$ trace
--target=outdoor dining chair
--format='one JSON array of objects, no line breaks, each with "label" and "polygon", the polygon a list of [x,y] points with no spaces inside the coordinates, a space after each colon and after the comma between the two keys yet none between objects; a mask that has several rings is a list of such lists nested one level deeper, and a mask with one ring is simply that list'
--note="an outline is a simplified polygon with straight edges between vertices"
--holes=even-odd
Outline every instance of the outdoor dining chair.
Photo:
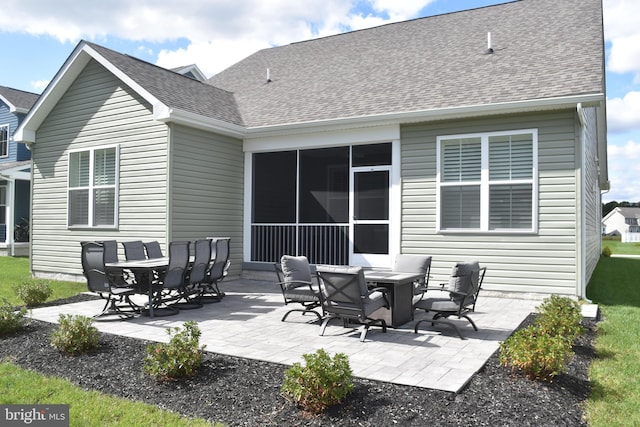
[{"label": "outdoor dining chair", "polygon": [[461,331],[455,323],[444,319],[454,316],[460,319],[465,318],[477,332],[477,326],[469,316],[469,314],[475,311],[475,307],[487,267],[481,267],[477,261],[464,262],[457,263],[453,268],[448,285],[444,283],[441,287],[441,292],[447,292],[449,296],[436,298],[428,297],[419,301],[414,304],[414,309],[421,309],[433,313],[433,317],[423,319],[417,322],[414,327],[414,333],[418,332],[419,327],[422,322],[431,322],[432,326],[436,323],[441,323],[453,327],[461,339],[465,339]]},{"label": "outdoor dining chair", "polygon": [[322,305],[325,315],[321,328],[320,335],[324,335],[325,330],[329,322],[334,319],[343,319],[343,326],[347,327],[351,320],[361,324],[360,342],[364,342],[369,326],[378,325],[382,327],[383,332],[386,332],[387,326],[384,319],[376,319],[370,317],[375,311],[383,307],[389,308],[389,302],[387,298],[387,289],[383,287],[368,289],[362,267],[317,265],[317,273],[320,279],[322,297]]},{"label": "outdoor dining chair", "polygon": [[219,288],[219,283],[227,276],[230,265],[230,238],[226,237],[221,238],[211,237],[206,238],[211,241],[211,247],[210,264],[203,285],[203,289],[201,297],[201,301],[207,303],[220,301],[225,295]]},{"label": "outdoor dining chair", "polygon": [[[95,242],[81,242],[81,262],[84,275],[87,281],[88,290],[97,294],[102,298],[107,300],[101,312],[93,317],[97,320],[107,320],[107,316],[115,316],[112,320],[118,319],[120,320],[132,317],[139,312],[139,307],[131,301],[130,296],[136,293],[136,289],[132,287],[118,285],[118,272],[107,272],[105,268],[105,247],[103,243]],[[126,307],[122,308],[121,304],[126,304]]]},{"label": "outdoor dining chair", "polygon": [[153,300],[153,310],[155,315],[167,315],[176,314],[180,311],[173,303],[181,298],[185,289],[190,253],[190,241],[172,242],[169,245],[169,259],[167,267],[163,273],[159,283],[159,289],[155,294]]},{"label": "outdoor dining chair", "polygon": [[299,304],[303,307],[291,309],[284,314],[281,320],[284,322],[291,312],[300,312],[304,315],[310,313],[314,314],[320,321],[323,317],[315,309],[321,306],[321,297],[320,288],[317,275],[312,274],[312,270],[307,258],[304,256],[298,256],[282,255],[281,262],[274,265],[278,279],[278,284],[281,289],[285,305],[292,303]]},{"label": "outdoor dining chair", "polygon": [[146,242],[145,241],[144,246],[146,253],[147,258],[151,259],[152,258],[163,258],[164,256],[161,249],[160,245],[158,241],[149,241],[151,242]]},{"label": "outdoor dining chair", "polygon": [[130,241],[126,242],[122,242],[124,250],[126,260],[143,260],[147,258],[144,245],[142,241]]},{"label": "outdoor dining chair", "polygon": [[193,262],[186,277],[184,287],[180,290],[178,299],[175,304],[181,309],[189,309],[202,307],[201,297],[210,261],[211,243],[209,239],[199,239],[194,244],[194,249],[195,253]]}]

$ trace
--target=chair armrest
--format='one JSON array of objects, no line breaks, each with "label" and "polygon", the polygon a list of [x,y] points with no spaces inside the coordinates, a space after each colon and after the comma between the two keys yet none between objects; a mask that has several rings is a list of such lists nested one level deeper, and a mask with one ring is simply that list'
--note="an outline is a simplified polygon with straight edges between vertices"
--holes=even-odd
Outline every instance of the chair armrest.
[{"label": "chair armrest", "polygon": [[369,288],[369,293],[376,292],[381,292],[384,300],[385,302],[385,306],[386,308],[390,308],[390,303],[387,296],[389,291],[387,288],[383,287],[376,287],[374,288]]}]

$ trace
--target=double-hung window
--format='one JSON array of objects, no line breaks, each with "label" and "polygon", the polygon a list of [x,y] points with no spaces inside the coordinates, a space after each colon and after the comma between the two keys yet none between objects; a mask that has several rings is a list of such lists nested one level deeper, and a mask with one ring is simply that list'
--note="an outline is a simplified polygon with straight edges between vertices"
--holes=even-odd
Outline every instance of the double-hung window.
[{"label": "double-hung window", "polygon": [[4,157],[8,156],[9,138],[9,125],[0,125],[0,157]]},{"label": "double-hung window", "polygon": [[117,227],[117,196],[119,153],[118,146],[94,148],[88,150],[69,152],[68,200],[68,224],[71,228],[75,226],[86,227]]},{"label": "double-hung window", "polygon": [[517,131],[448,136],[442,136],[437,139],[438,151],[438,223],[439,231],[465,231],[534,232],[536,228],[537,172],[537,130],[522,130]]}]

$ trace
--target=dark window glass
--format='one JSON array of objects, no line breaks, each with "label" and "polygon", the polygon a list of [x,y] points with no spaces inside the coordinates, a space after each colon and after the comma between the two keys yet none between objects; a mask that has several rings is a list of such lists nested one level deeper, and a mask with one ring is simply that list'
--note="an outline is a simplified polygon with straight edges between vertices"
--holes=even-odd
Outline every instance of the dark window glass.
[{"label": "dark window glass", "polygon": [[253,223],[294,223],[296,219],[296,151],[287,151],[286,152],[264,153],[254,153],[253,158]]},{"label": "dark window glass", "polygon": [[372,172],[361,172],[355,174],[354,190],[355,190],[354,206],[355,216],[357,220],[387,220],[389,216],[389,182],[388,171],[376,171]]},{"label": "dark window glass", "polygon": [[392,157],[392,143],[384,143],[382,144],[358,145],[352,147],[352,164],[354,167],[363,166],[368,166],[391,165]]},{"label": "dark window glass", "polygon": [[349,195],[349,147],[336,147],[336,148],[305,150],[300,152],[300,200],[299,213],[300,223],[348,223]]},{"label": "dark window glass", "polygon": [[389,226],[386,224],[359,224],[354,226],[354,253],[381,254],[387,254],[389,246],[389,234],[388,230]]}]

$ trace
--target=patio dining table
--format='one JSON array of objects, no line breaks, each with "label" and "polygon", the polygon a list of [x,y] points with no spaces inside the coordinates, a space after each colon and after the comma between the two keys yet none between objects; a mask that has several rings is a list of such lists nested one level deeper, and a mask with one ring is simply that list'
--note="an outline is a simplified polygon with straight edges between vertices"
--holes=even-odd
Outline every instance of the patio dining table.
[{"label": "patio dining table", "polygon": [[160,258],[153,258],[141,260],[128,260],[109,263],[105,263],[105,268],[107,272],[112,274],[121,272],[124,270],[134,271],[137,277],[143,278],[144,282],[139,284],[141,292],[148,294],[148,313],[149,317],[154,317],[154,310],[153,305],[154,291],[159,290],[159,286],[154,286],[152,278],[155,272],[160,272],[165,270],[169,263],[169,257],[162,257]]}]

